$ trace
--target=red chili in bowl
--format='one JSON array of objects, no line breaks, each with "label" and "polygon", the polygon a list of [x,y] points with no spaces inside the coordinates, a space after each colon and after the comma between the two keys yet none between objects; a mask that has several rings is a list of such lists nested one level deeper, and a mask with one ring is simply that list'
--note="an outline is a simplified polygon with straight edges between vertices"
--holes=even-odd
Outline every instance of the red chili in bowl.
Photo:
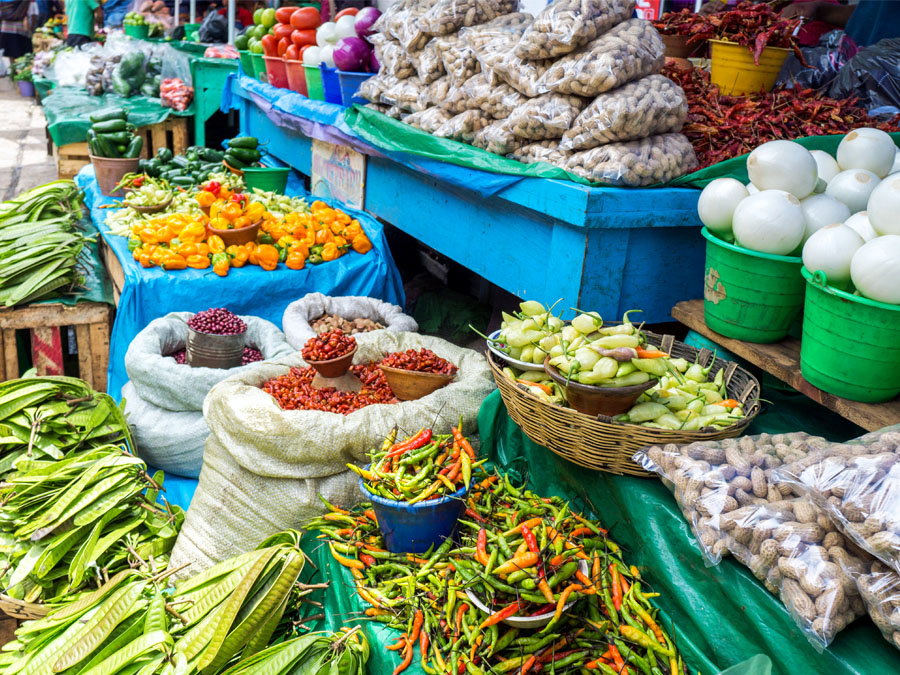
[{"label": "red chili in bowl", "polygon": [[418,351],[411,349],[406,351],[389,354],[382,360],[380,365],[412,371],[448,375],[455,375],[459,369],[447,360],[440,357],[427,348],[423,348]]},{"label": "red chili in bowl", "polygon": [[288,410],[317,410],[347,415],[369,405],[381,403],[398,403],[387,383],[382,371],[374,364],[352,366],[349,370],[361,380],[363,387],[359,393],[345,392],[329,387],[320,389],[313,387],[312,382],[316,372],[314,368],[291,368],[289,373],[269,380],[262,385],[263,390],[273,396],[282,408]]},{"label": "red chili in bowl", "polygon": [[338,358],[354,350],[356,346],[356,340],[351,336],[347,335],[340,330],[336,329],[310,338],[305,344],[301,353],[304,361],[323,361]]}]

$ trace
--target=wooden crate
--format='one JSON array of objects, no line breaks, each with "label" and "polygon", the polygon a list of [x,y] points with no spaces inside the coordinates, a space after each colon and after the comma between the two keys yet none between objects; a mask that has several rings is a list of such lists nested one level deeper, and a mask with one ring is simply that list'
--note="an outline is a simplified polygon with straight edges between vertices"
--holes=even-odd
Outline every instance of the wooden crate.
[{"label": "wooden crate", "polygon": [[101,260],[110,277],[113,288],[113,294],[115,305],[118,306],[119,301],[125,281],[125,276],[123,267],[115,253],[101,237],[100,242],[100,254]]},{"label": "wooden crate", "polygon": [[0,381],[21,377],[16,342],[16,330],[30,330],[32,362],[39,375],[63,375],[63,362],[61,329],[73,326],[77,343],[79,377],[87,382],[97,391],[106,391],[110,335],[113,311],[112,307],[104,303],[85,302],[70,306],[54,303],[29,305],[19,308],[0,310],[0,341],[2,348],[2,360],[0,364]]},{"label": "wooden crate", "polygon": [[2,614],[0,617],[0,647],[5,646],[6,644],[15,640],[15,630],[21,622],[16,618]]},{"label": "wooden crate", "polygon": [[74,143],[68,144],[59,147],[53,145],[53,156],[57,164],[58,176],[60,180],[65,179],[71,179],[86,165],[90,163],[89,151],[87,142]]},{"label": "wooden crate", "polygon": [[138,132],[143,136],[144,140],[141,157],[145,159],[152,158],[160,148],[167,147],[176,155],[184,152],[190,145],[188,117],[177,117],[171,116],[162,122],[152,125],[139,128]]}]

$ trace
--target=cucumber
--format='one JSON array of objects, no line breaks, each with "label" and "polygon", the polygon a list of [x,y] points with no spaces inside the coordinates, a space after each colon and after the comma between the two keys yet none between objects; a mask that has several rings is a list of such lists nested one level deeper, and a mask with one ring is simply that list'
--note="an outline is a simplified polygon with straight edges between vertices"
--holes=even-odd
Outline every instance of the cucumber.
[{"label": "cucumber", "polygon": [[115,119],[111,120],[94,123],[92,128],[97,134],[106,133],[127,132],[127,122],[123,119]]},{"label": "cucumber", "polygon": [[251,164],[258,161],[261,155],[258,150],[239,148],[230,148],[226,154],[236,158],[246,164]]},{"label": "cucumber", "polygon": [[234,155],[230,154],[230,152],[226,152],[225,155],[224,160],[227,164],[233,168],[240,169],[245,168],[247,164]]},{"label": "cucumber", "polygon": [[92,123],[98,123],[115,120],[127,120],[127,111],[123,109],[109,109],[111,110],[101,111],[91,114],[89,118]]},{"label": "cucumber", "polygon": [[122,155],[126,158],[136,158],[139,156],[143,146],[143,137],[135,135],[128,144],[126,151]]},{"label": "cucumber", "polygon": [[258,146],[258,140],[254,137],[237,137],[232,139],[228,143],[228,147],[233,149],[237,148],[255,150]]},{"label": "cucumber", "polygon": [[107,135],[99,134],[95,136],[94,144],[96,151],[97,149],[98,156],[108,158],[119,158],[120,156],[115,144]]}]

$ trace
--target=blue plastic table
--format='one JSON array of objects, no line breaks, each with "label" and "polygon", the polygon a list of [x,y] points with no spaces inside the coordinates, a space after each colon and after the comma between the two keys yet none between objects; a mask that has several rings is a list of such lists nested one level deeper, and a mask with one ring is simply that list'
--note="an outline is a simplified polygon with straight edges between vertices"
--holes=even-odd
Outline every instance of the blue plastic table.
[{"label": "blue plastic table", "polygon": [[552,303],[563,297],[562,306],[599,310],[604,317],[615,317],[632,308],[644,309],[643,320],[654,322],[669,320],[671,307],[681,299],[701,296],[704,250],[696,208],[699,190],[679,188],[632,189],[594,188],[567,181],[497,175],[394,152],[389,157],[356,136],[342,121],[342,108],[241,77],[232,77],[223,97],[223,109],[239,109],[242,133],[258,137],[275,157],[305,174],[311,173],[311,138],[346,144],[368,155],[365,209],[516,296]]},{"label": "blue plastic table", "polygon": [[[91,209],[92,218],[107,245],[112,249],[123,268],[125,277],[111,338],[107,392],[118,400],[128,377],[124,367],[124,356],[133,338],[152,320],[174,311],[202,311],[211,307],[226,307],[237,314],[259,316],[281,327],[283,313],[287,305],[310,292],[319,292],[334,296],[353,295],[369,296],[403,306],[404,298],[401,279],[385,239],[382,225],[367,214],[348,210],[349,214],[358,219],[373,244],[372,250],[363,256],[354,252],[327,263],[297,271],[288,269],[282,265],[270,273],[252,265],[233,270],[224,278],[216,276],[211,269],[168,272],[158,268],[143,269],[129,252],[126,238],[111,234],[104,223],[108,210],[100,208],[115,201],[100,195],[92,167],[88,165],[76,176],[76,182],[85,192],[85,202]],[[296,179],[289,187],[288,194],[298,194]]]}]

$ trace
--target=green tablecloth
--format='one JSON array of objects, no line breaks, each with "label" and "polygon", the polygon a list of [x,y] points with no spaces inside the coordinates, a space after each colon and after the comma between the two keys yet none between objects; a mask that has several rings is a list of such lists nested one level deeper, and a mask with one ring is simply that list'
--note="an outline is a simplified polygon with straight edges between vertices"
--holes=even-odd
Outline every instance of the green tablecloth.
[{"label": "green tablecloth", "polygon": [[53,81],[39,77],[35,77],[33,81],[37,95],[41,101],[51,92],[55,85]]},{"label": "green tablecloth", "polygon": [[84,88],[70,87],[56,87],[42,102],[50,135],[57,147],[68,144],[85,141],[90,124],[89,115],[104,108],[115,107],[125,107],[129,113],[129,121],[139,127],[155,124],[163,121],[171,115],[186,117],[193,115],[193,106],[182,112],[163,107],[160,99],[137,96],[126,98],[113,94],[105,94],[101,96],[90,96]]}]

